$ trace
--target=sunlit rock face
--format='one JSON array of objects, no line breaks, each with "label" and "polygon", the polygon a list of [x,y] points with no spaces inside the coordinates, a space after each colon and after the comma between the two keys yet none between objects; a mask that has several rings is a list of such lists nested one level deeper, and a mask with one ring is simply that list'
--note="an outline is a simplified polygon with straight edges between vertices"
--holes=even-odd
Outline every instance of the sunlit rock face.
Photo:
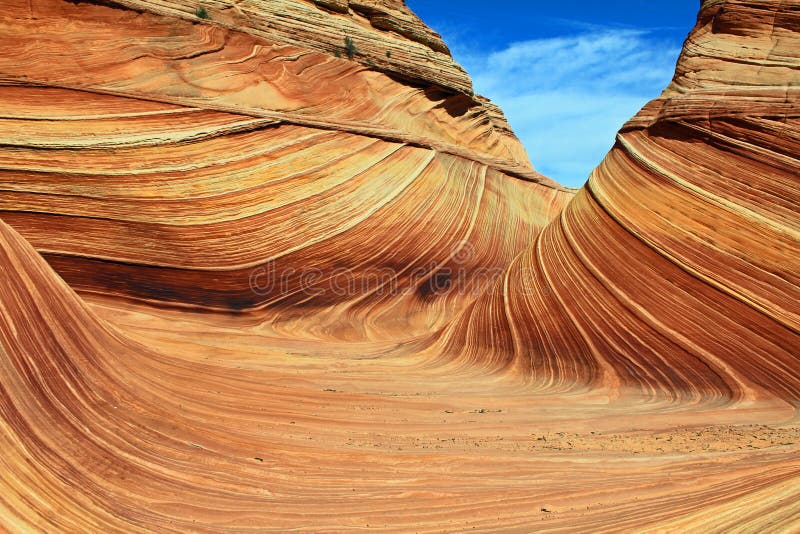
[{"label": "sunlit rock face", "polygon": [[791,531],[800,527],[800,428],[796,425],[800,388],[799,283],[800,1],[704,1],[670,87],[623,127],[612,150],[579,192],[536,173],[498,107],[473,93],[470,80],[440,38],[398,0],[81,1],[11,0],[0,8],[0,444],[0,529],[15,532],[353,531],[528,531],[536,529],[698,531]]},{"label": "sunlit rock face", "polygon": [[[210,4],[200,19],[193,5],[129,2],[113,6],[53,1],[15,3],[5,9],[0,67],[8,86],[0,88],[0,101],[5,109],[1,208],[4,220],[20,231],[75,289],[163,303],[227,311],[279,308],[292,315],[299,299],[315,312],[352,299],[354,295],[309,299],[299,267],[319,272],[323,286],[338,269],[365,273],[395,271],[399,289],[413,297],[382,302],[402,316],[413,317],[431,302],[412,295],[466,246],[470,247],[466,279],[477,266],[503,270],[574,194],[532,170],[524,150],[495,106],[468,94],[470,82],[439,39],[401,4],[352,3],[346,15],[321,9],[311,2],[240,2],[226,6]],[[287,277],[276,291],[252,291],[253,275],[268,270]],[[443,325],[458,307],[456,302],[434,323]],[[356,48],[351,62],[344,37]]]},{"label": "sunlit rock face", "polygon": [[[581,382],[614,389],[629,388],[671,398],[714,398],[727,403],[768,394],[796,402],[800,399],[800,307],[800,277],[798,160],[800,56],[800,13],[796,2],[704,2],[697,25],[687,39],[672,85],[621,129],[616,145],[570,204],[511,265],[505,289],[482,299],[454,326],[453,354],[467,350],[475,360],[490,354],[495,361],[523,371],[541,383],[570,387]],[[501,341],[480,335],[480,324],[492,324],[492,317],[501,317]]]}]

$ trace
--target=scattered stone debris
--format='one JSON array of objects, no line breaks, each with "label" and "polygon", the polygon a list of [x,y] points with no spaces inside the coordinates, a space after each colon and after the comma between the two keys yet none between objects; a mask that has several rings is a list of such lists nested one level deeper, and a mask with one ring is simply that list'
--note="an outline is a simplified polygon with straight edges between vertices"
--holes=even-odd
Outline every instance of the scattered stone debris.
[{"label": "scattered stone debris", "polygon": [[796,427],[772,427],[765,425],[720,425],[698,428],[679,428],[658,432],[650,432],[639,430],[616,433],[573,433],[555,432],[532,435],[531,450],[582,451],[602,451],[638,454],[669,454],[729,452],[746,449],[763,449],[772,447],[796,445],[800,443],[800,430]]}]

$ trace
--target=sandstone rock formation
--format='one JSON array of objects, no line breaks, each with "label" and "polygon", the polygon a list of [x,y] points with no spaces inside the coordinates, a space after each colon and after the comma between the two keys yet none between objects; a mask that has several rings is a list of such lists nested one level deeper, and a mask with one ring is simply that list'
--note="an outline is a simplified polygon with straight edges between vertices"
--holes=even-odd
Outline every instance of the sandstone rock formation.
[{"label": "sandstone rock formation", "polygon": [[[511,266],[505,290],[492,292],[467,313],[455,330],[475,329],[501,317],[504,342],[471,335],[466,345],[474,355],[489,353],[544,382],[572,384],[583,381],[615,388],[622,386],[670,397],[713,397],[730,402],[771,393],[796,405],[800,398],[800,306],[798,135],[800,131],[800,96],[798,84],[800,14],[795,3],[716,1],[704,3],[697,24],[689,36],[672,84],[623,128],[612,151],[569,205]],[[454,353],[462,353],[466,334],[456,335]],[[549,289],[546,295],[528,290],[538,282]],[[507,315],[486,315],[506,307]]]},{"label": "sandstone rock formation", "polygon": [[[3,186],[9,192],[0,199],[4,220],[23,233],[69,283],[82,290],[213,309],[257,309],[287,295],[255,294],[250,287],[253,269],[268,264],[282,273],[300,264],[327,272],[337,267],[377,270],[401,268],[408,275],[444,262],[479,228],[487,234],[473,240],[474,263],[503,269],[573,194],[532,170],[523,149],[494,108],[438,85],[409,85],[351,61],[289,44],[218,26],[215,18],[190,21],[111,7],[54,0],[19,4],[6,10],[0,71],[9,85],[0,89],[9,108]],[[320,11],[311,4],[288,2],[297,9]],[[397,34],[382,32],[382,40],[401,39]],[[316,23],[299,17],[297,25]]]},{"label": "sandstone rock formation", "polygon": [[620,131],[615,146],[581,191],[568,190],[536,172],[496,106],[472,94],[471,83],[439,37],[397,0],[210,0],[201,4],[184,0],[11,0],[0,12],[0,527],[9,531],[141,532],[386,529],[424,531],[570,529],[580,530],[785,531],[800,527],[800,470],[797,411],[800,400],[800,277],[798,157],[800,142],[800,1],[706,0],[681,56],[673,83]]}]

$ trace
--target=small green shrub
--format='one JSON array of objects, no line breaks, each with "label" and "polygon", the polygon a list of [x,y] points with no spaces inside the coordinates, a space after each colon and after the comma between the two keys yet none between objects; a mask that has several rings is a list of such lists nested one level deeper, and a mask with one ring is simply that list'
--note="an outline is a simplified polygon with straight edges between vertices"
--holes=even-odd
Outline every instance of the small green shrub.
[{"label": "small green shrub", "polygon": [[391,58],[392,56],[392,52],[389,50],[386,51],[386,56],[387,58]]},{"label": "small green shrub", "polygon": [[348,58],[352,60],[355,55],[358,51],[354,42],[349,36],[346,36],[344,40],[345,44],[344,48],[346,55],[347,53]]},{"label": "small green shrub", "polygon": [[207,10],[203,7],[200,7],[196,9],[195,14],[198,18],[203,19],[209,19],[210,17]]}]

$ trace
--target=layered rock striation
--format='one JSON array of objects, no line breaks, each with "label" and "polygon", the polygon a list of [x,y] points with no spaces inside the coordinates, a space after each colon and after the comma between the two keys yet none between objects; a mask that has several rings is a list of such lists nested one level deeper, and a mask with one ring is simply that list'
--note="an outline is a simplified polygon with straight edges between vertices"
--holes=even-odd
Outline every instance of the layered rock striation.
[{"label": "layered rock striation", "polygon": [[99,1],[11,0],[0,11],[0,485],[0,529],[11,531],[142,532],[383,529],[399,531],[530,530],[532,525],[587,530],[791,531],[797,527],[800,470],[796,426],[800,389],[800,186],[800,1],[706,0],[686,43],[672,84],[619,131],[615,146],[580,191],[565,188],[536,172],[496,106],[472,94],[471,83],[439,37],[397,0],[236,1],[132,0]]},{"label": "layered rock striation", "polygon": [[[732,400],[773,394],[796,403],[800,397],[800,336],[800,284],[798,135],[800,131],[799,52],[800,15],[794,2],[705,2],[678,63],[675,79],[665,92],[623,127],[611,152],[568,206],[511,265],[504,288],[480,300],[455,326],[449,341],[459,355],[465,346],[475,360],[492,353],[496,362],[528,373],[538,382],[564,386],[584,382],[615,388],[625,387],[671,397],[713,397]],[[499,317],[503,326],[501,340],[466,334]]]},{"label": "layered rock striation", "polygon": [[[470,269],[480,266],[503,269],[574,194],[532,170],[524,150],[493,106],[449,87],[445,73],[431,83],[422,72],[412,85],[371,67],[321,51],[316,33],[285,40],[287,30],[252,21],[234,26],[218,24],[220,6],[210,8],[211,18],[198,18],[188,7],[144,2],[113,5],[46,1],[12,3],[3,13],[0,99],[4,105],[0,209],[5,220],[20,231],[72,286],[81,290],[206,309],[245,311],[296,303],[303,283],[297,274],[276,292],[253,292],[252,275],[260,267],[284,274],[300,266],[319,270],[327,279],[334,270],[397,272],[401,289],[410,294],[427,283],[436,268],[470,242]],[[304,2],[288,2],[281,8],[297,16],[269,15],[278,3],[262,2],[235,8],[285,22],[296,35],[302,26],[325,30],[319,19],[340,29],[341,17]],[[374,44],[388,39],[414,50],[419,44],[407,35],[430,34],[402,5],[387,5],[401,29],[367,25]],[[431,61],[394,59],[409,67],[431,65]],[[311,301],[317,310],[347,299]],[[412,301],[403,305],[409,315],[419,307]]]}]

